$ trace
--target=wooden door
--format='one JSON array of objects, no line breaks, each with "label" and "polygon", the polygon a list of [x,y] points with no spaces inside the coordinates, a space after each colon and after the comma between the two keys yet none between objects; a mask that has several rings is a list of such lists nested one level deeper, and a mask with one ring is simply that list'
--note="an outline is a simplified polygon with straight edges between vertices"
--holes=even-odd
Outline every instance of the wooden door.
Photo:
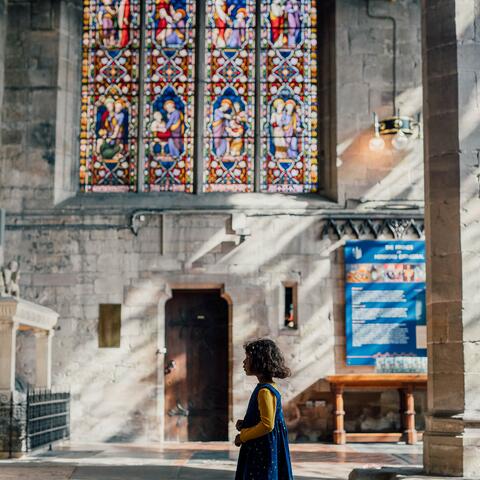
[{"label": "wooden door", "polygon": [[166,303],[166,346],[167,352],[165,358],[165,440],[170,441],[219,441],[228,440],[228,303],[220,297],[220,292],[215,290],[174,290],[172,298]]}]

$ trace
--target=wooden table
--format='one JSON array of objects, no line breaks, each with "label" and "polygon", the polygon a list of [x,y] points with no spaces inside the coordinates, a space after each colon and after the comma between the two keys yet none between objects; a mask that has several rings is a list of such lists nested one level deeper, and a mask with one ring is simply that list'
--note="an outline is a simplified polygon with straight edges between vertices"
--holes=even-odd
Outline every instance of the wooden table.
[{"label": "wooden table", "polygon": [[[427,388],[427,374],[395,374],[357,374],[333,375],[326,378],[331,385],[332,390],[335,395],[335,421],[334,444],[344,444],[348,441],[355,442],[371,441],[376,442],[395,442],[404,439],[407,444],[415,444],[418,436],[415,426],[415,413],[413,392],[415,388]],[[344,428],[344,416],[345,416],[343,395],[345,387],[352,387],[367,390],[372,387],[377,388],[395,389],[399,390],[401,400],[402,420],[402,432],[396,433],[347,433]]]}]

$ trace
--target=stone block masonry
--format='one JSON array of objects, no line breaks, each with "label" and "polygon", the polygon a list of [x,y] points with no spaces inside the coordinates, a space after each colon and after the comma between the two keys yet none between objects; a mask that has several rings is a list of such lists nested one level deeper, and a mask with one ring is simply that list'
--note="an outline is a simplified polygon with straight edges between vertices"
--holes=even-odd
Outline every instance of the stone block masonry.
[{"label": "stone block masonry", "polygon": [[[24,297],[56,308],[60,315],[59,328],[53,340],[53,383],[72,389],[72,435],[75,440],[154,440],[161,437],[158,427],[158,373],[163,367],[155,352],[164,342],[164,303],[171,289],[180,286],[194,288],[222,288],[232,301],[232,340],[234,360],[231,373],[234,417],[241,416],[250,385],[245,384],[241,363],[243,356],[242,345],[247,339],[263,335],[276,338],[284,350],[295,375],[282,384],[286,401],[305,392],[328,374],[347,372],[343,358],[334,346],[344,344],[343,309],[340,296],[343,262],[339,249],[329,254],[333,241],[321,238],[322,219],[315,215],[294,216],[272,215],[265,217],[247,216],[248,228],[253,234],[226,254],[210,255],[211,247],[227,233],[230,214],[179,213],[166,215],[162,223],[153,215],[135,237],[125,224],[122,228],[113,220],[110,228],[86,230],[76,224],[75,214],[65,218],[62,226],[42,223],[43,219],[30,217],[29,229],[16,228],[7,230],[7,256],[20,251]],[[122,333],[120,349],[98,349],[98,306],[102,303],[122,303]],[[298,283],[299,331],[283,331],[283,282]],[[29,341],[19,341],[19,355],[23,358],[20,373],[28,379],[32,373]],[[84,214],[85,225],[100,224],[95,216]],[[8,225],[14,225],[19,217],[10,214]],[[167,240],[163,254],[160,238]],[[150,245],[148,253],[143,253],[145,242]],[[194,262],[203,262],[200,270]]]},{"label": "stone block masonry", "polygon": [[[322,239],[321,208],[342,210],[347,199],[358,202],[408,200],[422,205],[422,155],[417,145],[405,153],[374,156],[366,149],[373,110],[386,114],[390,107],[391,32],[385,24],[366,18],[364,1],[338,0],[329,20],[333,32],[332,53],[337,72],[322,88],[335,108],[328,120],[335,123],[333,165],[337,160],[338,204],[315,197],[262,196],[218,195],[209,203],[207,195],[77,195],[79,108],[80,103],[81,3],[45,0],[33,1],[0,0],[0,32],[6,32],[7,43],[0,43],[0,94],[4,91],[1,115],[0,166],[0,205],[8,210],[5,257],[21,256],[23,296],[60,312],[59,327],[53,340],[53,384],[72,388],[72,438],[76,440],[158,440],[162,438],[163,356],[158,354],[165,340],[164,308],[173,287],[221,288],[231,301],[231,421],[242,416],[249,390],[241,366],[244,340],[267,334],[277,339],[294,371],[294,378],[281,383],[285,399],[328,393],[321,381],[327,374],[347,372],[340,351],[344,344],[341,241]],[[416,41],[420,26],[420,7],[416,1],[400,0],[380,9],[389,8],[398,21],[398,71],[408,70],[399,80],[399,101],[406,113],[415,113],[420,106],[420,52]],[[98,305],[104,303],[122,304],[122,332],[120,348],[98,349]],[[284,312],[282,282],[297,283],[299,331],[282,331]],[[230,215],[222,210],[228,207],[245,213],[250,234],[242,240],[230,232]],[[20,374],[27,378],[33,377],[31,338],[19,338]],[[166,204],[171,211],[147,217],[136,236],[130,230],[129,217],[138,208],[165,210]]]},{"label": "stone block masonry", "polygon": [[[336,98],[338,190],[338,201],[342,203],[351,200],[366,202],[374,200],[423,200],[422,141],[414,142],[411,149],[400,153],[390,149],[379,154],[368,150],[368,142],[372,134],[372,116],[375,111],[381,118],[392,115],[393,101],[392,85],[393,55],[392,22],[367,17],[366,1],[347,0],[336,2]],[[371,1],[371,13],[375,15],[385,15],[394,17],[397,27],[397,44],[396,61],[397,91],[396,102],[402,113],[414,116],[422,111],[421,77],[422,73],[420,8],[418,2],[407,1],[381,2]],[[406,174],[398,174],[401,169]]]}]

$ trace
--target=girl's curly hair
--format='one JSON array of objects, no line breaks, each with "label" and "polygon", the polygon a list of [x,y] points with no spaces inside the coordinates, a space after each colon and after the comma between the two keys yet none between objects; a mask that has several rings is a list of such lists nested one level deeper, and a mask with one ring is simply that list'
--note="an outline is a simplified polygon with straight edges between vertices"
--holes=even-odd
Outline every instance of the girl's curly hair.
[{"label": "girl's curly hair", "polygon": [[291,371],[285,364],[284,357],[275,342],[269,339],[259,339],[253,341],[247,342],[244,346],[245,351],[251,360],[251,368],[253,373],[260,374],[273,378],[274,377],[282,379],[291,375]]}]

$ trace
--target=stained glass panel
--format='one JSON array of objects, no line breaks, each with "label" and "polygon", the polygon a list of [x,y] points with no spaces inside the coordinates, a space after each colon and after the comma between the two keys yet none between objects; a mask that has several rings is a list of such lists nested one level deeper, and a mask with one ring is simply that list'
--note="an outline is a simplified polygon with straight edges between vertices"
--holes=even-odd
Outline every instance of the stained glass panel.
[{"label": "stained glass panel", "polygon": [[255,40],[255,0],[207,0],[206,37],[206,68],[205,77],[207,81],[205,96],[204,185],[204,191],[210,192],[215,191],[244,192],[253,191],[254,125],[254,106],[255,84],[254,80]]},{"label": "stained glass panel", "polygon": [[[144,191],[193,192],[194,136],[201,132],[194,132],[195,66],[195,0],[84,0],[80,183],[83,191],[137,191],[137,164],[139,160]],[[315,0],[267,0],[261,3],[254,0],[206,0],[205,109],[203,191],[249,192],[254,190],[255,140],[261,152],[260,190],[268,192],[313,192],[317,190],[317,128],[316,13]],[[260,9],[260,65],[255,66],[256,8]],[[261,138],[255,139],[255,115],[260,115]],[[256,92],[255,73],[256,67],[261,90]],[[255,111],[256,95],[260,95],[260,111]],[[138,71],[143,47],[143,71]],[[142,103],[139,98],[139,91],[143,92]]]},{"label": "stained glass panel", "polygon": [[193,192],[193,142],[195,31],[195,0],[146,0],[145,80],[144,137],[145,158],[144,169],[145,191],[170,191]]},{"label": "stained glass panel", "polygon": [[313,192],[317,190],[317,72],[316,67],[317,31],[316,0],[269,0],[262,3],[262,23],[261,28],[262,42],[261,63],[262,73],[261,88],[262,156],[261,190],[269,192],[290,192],[294,193]]},{"label": "stained glass panel", "polygon": [[139,0],[84,0],[83,35],[82,92],[80,156],[80,178],[81,188],[85,191],[136,191],[136,169],[138,125],[138,73],[140,38],[140,9]]}]

